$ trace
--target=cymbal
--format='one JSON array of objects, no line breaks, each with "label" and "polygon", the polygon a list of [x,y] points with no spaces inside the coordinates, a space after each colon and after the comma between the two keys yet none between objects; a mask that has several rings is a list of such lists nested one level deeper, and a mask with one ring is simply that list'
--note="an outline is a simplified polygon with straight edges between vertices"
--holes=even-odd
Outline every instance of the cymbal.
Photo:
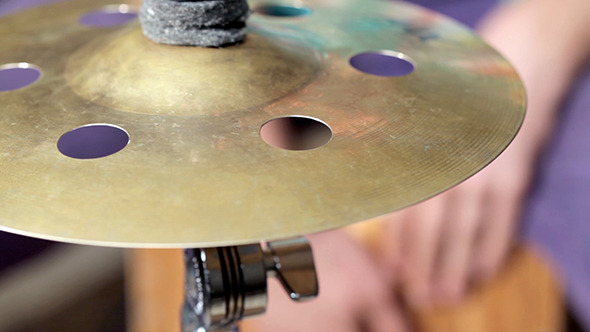
[{"label": "cymbal", "polygon": [[[302,1],[303,7],[267,6],[264,0],[249,2],[254,11],[248,23],[250,33],[244,43],[220,49],[158,45],[143,37],[136,19],[123,25],[95,26],[79,21],[87,13],[102,9],[94,0],[74,0],[21,12],[0,19],[0,73],[18,69],[38,71],[31,84],[0,90],[0,229],[26,235],[67,242],[128,247],[198,247],[248,243],[321,231],[376,217],[432,197],[468,178],[492,161],[512,141],[524,118],[526,96],[522,83],[509,63],[468,29],[443,16],[409,4],[385,1]],[[129,7],[108,8],[128,15]]]}]

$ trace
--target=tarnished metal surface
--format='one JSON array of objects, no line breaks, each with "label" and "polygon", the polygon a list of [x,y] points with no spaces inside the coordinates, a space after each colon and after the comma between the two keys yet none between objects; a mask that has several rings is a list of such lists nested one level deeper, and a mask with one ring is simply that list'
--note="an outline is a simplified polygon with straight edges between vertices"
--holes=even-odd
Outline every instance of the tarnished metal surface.
[{"label": "tarnished metal surface", "polygon": [[[442,16],[402,3],[373,0],[302,1],[314,11],[305,17],[270,17],[254,14],[249,21],[250,35],[244,44],[223,49],[188,48],[153,44],[141,35],[137,21],[122,27],[94,28],[78,25],[79,16],[98,7],[95,0],[75,0],[0,18],[0,65],[27,61],[44,72],[37,82],[22,89],[0,92],[0,229],[43,238],[89,244],[138,247],[203,247],[256,242],[330,229],[381,215],[426,199],[462,181],[489,163],[509,144],[523,120],[526,95],[519,79],[509,64],[471,32]],[[330,126],[334,138],[320,149],[291,151],[271,147],[260,138],[259,129],[272,118],[293,115],[317,118]],[[61,155],[55,144],[62,134],[92,122],[116,125],[129,132],[130,142],[123,150],[103,158],[80,160]],[[416,64],[415,72],[402,77],[381,77],[362,73],[349,65],[349,59],[360,52],[382,50],[402,52]],[[253,9],[262,2],[251,1]]]}]

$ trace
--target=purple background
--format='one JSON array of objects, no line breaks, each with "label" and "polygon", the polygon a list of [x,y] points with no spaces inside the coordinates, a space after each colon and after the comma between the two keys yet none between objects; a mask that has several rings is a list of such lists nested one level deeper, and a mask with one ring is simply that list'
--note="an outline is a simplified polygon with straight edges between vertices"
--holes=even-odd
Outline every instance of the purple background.
[{"label": "purple background", "polygon": [[354,56],[350,59],[350,63],[353,67],[362,72],[378,76],[394,77],[406,75],[412,73],[414,69],[414,65],[410,62],[404,59],[395,56],[372,52],[364,52],[366,53],[361,53]]},{"label": "purple background", "polygon": [[119,25],[129,22],[137,17],[137,14],[132,12],[123,13],[119,12],[110,12],[99,10],[88,13],[80,18],[79,22],[84,25],[92,27],[107,27]]},{"label": "purple background", "polygon": [[62,135],[59,139],[57,145],[59,151],[63,154],[69,157],[79,159],[90,159],[106,157],[119,151],[126,147],[130,139],[128,135],[124,130],[114,126],[103,124],[94,124],[77,128]]},{"label": "purple background", "polygon": [[18,89],[24,87],[33,83],[41,76],[41,72],[34,68],[20,68],[6,68],[0,70],[0,92],[4,91],[8,91]]}]

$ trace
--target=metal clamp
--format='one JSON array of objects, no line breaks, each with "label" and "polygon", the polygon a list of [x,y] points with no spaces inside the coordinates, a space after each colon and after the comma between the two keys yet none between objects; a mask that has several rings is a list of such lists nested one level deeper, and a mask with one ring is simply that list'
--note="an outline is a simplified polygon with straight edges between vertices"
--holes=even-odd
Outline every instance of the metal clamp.
[{"label": "metal clamp", "polygon": [[268,242],[265,249],[259,244],[210,248],[187,249],[185,253],[186,273],[186,298],[182,313],[183,332],[199,332],[217,330],[230,330],[235,323],[246,317],[264,313],[267,305],[267,276],[277,277],[292,300],[300,301],[316,297],[318,293],[318,285],[311,247],[304,237]]}]

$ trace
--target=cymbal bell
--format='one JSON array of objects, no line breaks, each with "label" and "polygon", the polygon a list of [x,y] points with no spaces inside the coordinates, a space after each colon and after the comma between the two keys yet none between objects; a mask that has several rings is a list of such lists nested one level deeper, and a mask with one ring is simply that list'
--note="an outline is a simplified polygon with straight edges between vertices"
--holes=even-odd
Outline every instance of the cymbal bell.
[{"label": "cymbal bell", "polygon": [[508,145],[520,127],[525,113],[525,91],[519,78],[509,63],[468,29],[442,16],[406,3],[379,1],[304,1],[304,7],[270,6],[264,1],[250,1],[254,13],[248,22],[249,33],[245,43],[219,49],[159,45],[144,38],[136,21],[109,27],[88,26],[79,22],[86,13],[102,9],[92,0],[73,0],[0,18],[0,69],[35,69],[42,73],[31,85],[0,91],[0,229],[36,237],[76,243],[131,247],[198,247],[248,243],[322,231],[379,216],[429,198],[468,178],[493,160]]}]

